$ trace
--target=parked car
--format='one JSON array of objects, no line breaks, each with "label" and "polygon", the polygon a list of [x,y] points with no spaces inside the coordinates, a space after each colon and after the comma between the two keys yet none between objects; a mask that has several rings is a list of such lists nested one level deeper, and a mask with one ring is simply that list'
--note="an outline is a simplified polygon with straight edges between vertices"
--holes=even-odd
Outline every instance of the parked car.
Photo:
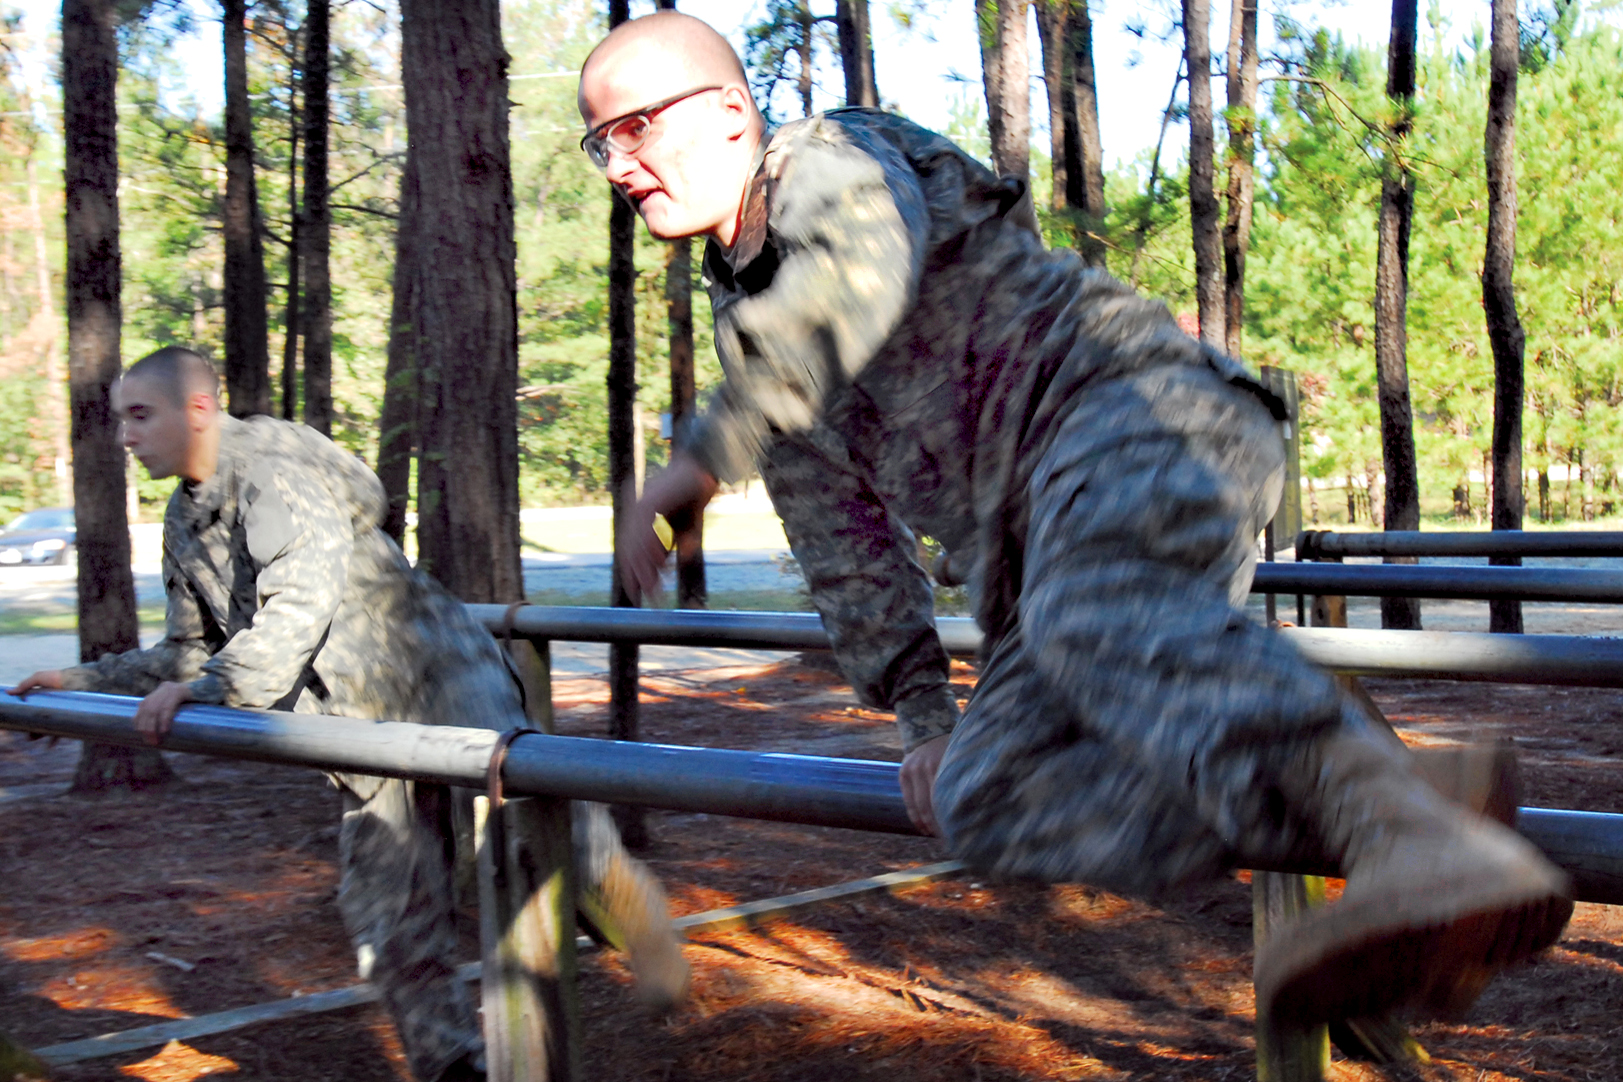
[{"label": "parked car", "polygon": [[75,514],[72,508],[43,508],[22,514],[0,531],[0,566],[65,564],[74,557],[76,537]]}]

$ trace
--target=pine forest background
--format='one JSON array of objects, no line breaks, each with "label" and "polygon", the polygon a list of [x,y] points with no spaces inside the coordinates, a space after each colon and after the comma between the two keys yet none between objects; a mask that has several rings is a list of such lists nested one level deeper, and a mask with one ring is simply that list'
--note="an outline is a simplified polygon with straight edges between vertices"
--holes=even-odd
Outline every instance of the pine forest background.
[{"label": "pine forest background", "polygon": [[[1276,15],[1280,55],[1264,58],[1255,213],[1246,272],[1245,362],[1296,370],[1302,390],[1306,516],[1320,523],[1379,520],[1382,458],[1376,400],[1373,313],[1386,57]],[[1586,20],[1578,3],[1525,12],[1516,123],[1519,195],[1515,291],[1527,335],[1524,446],[1529,521],[1576,521],[1616,513],[1623,493],[1623,36],[1615,26]],[[502,7],[504,45],[512,56],[511,129],[518,251],[520,490],[524,505],[608,502],[607,191],[580,150],[573,74],[606,27],[601,7],[586,0],[513,0]],[[1485,28],[1449,48],[1437,16],[1423,11],[1414,126],[1406,151],[1416,182],[1408,299],[1408,356],[1424,517],[1484,521],[1493,411],[1493,367],[1480,296],[1487,209],[1483,148],[1489,52]],[[185,27],[186,8],[158,4],[120,30],[119,133],[125,360],[170,343],[222,356],[224,122],[159,89],[180,83],[168,45]],[[4,14],[0,125],[0,516],[69,501],[65,467],[62,154],[57,86],[27,84],[13,43],[43,30]],[[392,4],[334,4],[331,59],[333,437],[375,463],[384,386],[395,223],[406,136],[399,73],[399,16]],[[1083,231],[1104,248],[1107,267],[1188,319],[1196,305],[1186,161],[1166,161],[1150,150],[1106,175],[1106,216],[1085,229],[1071,212],[1050,209],[1047,135],[1034,131],[1031,168],[1048,242],[1071,246]],[[290,218],[300,187],[298,72],[302,7],[262,0],[249,8],[250,87],[270,305],[273,412],[280,414]],[[664,461],[658,415],[669,410],[665,248],[637,229],[638,414],[648,466]],[[795,65],[764,22],[747,57],[775,121],[800,116]],[[958,91],[950,137],[990,161],[984,98],[967,82]],[[695,248],[694,328],[700,393],[719,378]],[[137,478],[145,518],[154,518],[172,483],[147,481]],[[919,21],[926,6],[914,2],[874,16]],[[1033,64],[1033,120],[1046,116],[1039,65]],[[1127,14],[1094,2],[1095,19]],[[1225,184],[1219,141],[1217,191]],[[1181,91],[1169,120],[1181,122]]]}]

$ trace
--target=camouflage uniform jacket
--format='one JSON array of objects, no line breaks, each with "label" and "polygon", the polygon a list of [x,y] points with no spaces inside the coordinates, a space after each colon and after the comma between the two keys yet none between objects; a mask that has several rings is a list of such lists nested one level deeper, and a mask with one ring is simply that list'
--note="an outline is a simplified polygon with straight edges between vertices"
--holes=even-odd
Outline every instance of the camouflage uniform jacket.
[{"label": "camouflage uniform jacket", "polygon": [[307,427],[260,416],[243,421],[222,415],[217,472],[203,483],[180,483],[166,508],[163,539],[163,572],[167,596],[166,637],[152,647],[104,657],[64,673],[68,688],[143,695],[163,681],[187,682],[196,702],[427,722],[447,720],[421,716],[425,683],[459,660],[503,664],[495,642],[444,589],[413,568],[379,526],[385,504],[381,484],[363,462]]},{"label": "camouflage uniform jacket", "polygon": [[[739,232],[730,251],[710,242],[704,264],[725,381],[687,436],[687,449],[718,478],[735,481],[785,434],[823,446],[835,443],[887,509],[910,528],[945,544],[956,568],[967,564],[977,617],[992,644],[1011,626],[1020,584],[1030,474],[1076,395],[1103,381],[1164,364],[1214,365],[1229,379],[1249,382],[1236,364],[1182,334],[1166,311],[1064,250],[1047,250],[1023,218],[1025,182],[998,178],[947,140],[897,116],[850,108],[790,123],[772,135],[746,194]],[[907,746],[951,730],[957,706],[943,696],[945,656],[919,644],[931,614],[898,623],[841,615],[838,604],[818,604],[857,691],[888,706],[908,690],[937,685],[896,706]],[[868,572],[871,578],[907,577],[910,556],[898,545],[888,567]]]}]

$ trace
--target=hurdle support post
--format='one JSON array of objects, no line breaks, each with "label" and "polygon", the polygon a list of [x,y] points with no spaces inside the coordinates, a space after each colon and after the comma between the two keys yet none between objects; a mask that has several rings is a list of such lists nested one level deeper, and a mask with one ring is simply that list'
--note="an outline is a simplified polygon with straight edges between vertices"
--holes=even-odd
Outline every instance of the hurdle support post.
[{"label": "hurdle support post", "polygon": [[576,891],[569,800],[555,797],[525,797],[507,800],[493,811],[488,796],[475,798],[475,826],[477,831],[482,969],[481,996],[489,1082],[582,1082],[581,1017],[578,997],[575,934]]}]

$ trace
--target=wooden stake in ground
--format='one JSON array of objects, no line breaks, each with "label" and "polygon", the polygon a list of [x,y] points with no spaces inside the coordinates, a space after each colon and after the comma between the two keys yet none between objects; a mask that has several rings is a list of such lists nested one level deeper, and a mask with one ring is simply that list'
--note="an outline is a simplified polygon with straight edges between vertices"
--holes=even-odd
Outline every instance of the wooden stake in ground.
[{"label": "wooden stake in ground", "polygon": [[[1518,315],[1512,282],[1515,257],[1517,199],[1514,128],[1519,56],[1519,29],[1516,0],[1492,0],[1491,69],[1485,139],[1485,155],[1488,201],[1487,241],[1482,276],[1484,309],[1495,374],[1492,480],[1492,529],[1521,530],[1523,515],[1522,418],[1524,399],[1524,364],[1525,334]],[[1524,625],[1519,601],[1490,601],[1490,631],[1521,633]],[[1519,557],[1491,559],[1490,563],[1514,566],[1521,564]]]},{"label": "wooden stake in ground", "polygon": [[[67,259],[66,298],[78,563],[77,578],[80,662],[139,647],[139,639],[125,494],[126,457],[111,408],[110,389],[120,374],[121,276],[116,105],[117,15],[112,0],[64,0],[62,17],[62,59]],[[85,744],[72,786],[77,792],[149,787],[172,779],[170,768],[155,749]]]},{"label": "wooden stake in ground", "polygon": [[489,1082],[574,1082],[585,1078],[581,1061],[581,1024],[575,944],[576,895],[569,800],[520,797],[492,810],[490,799],[480,796],[475,805],[483,977],[481,995]]},{"label": "wooden stake in ground", "polygon": [[[1417,0],[1393,0],[1386,89],[1390,112],[1379,215],[1375,310],[1375,348],[1385,487],[1382,528],[1389,530],[1415,530],[1419,528],[1419,496],[1412,410],[1406,360],[1406,315],[1410,232],[1413,208],[1413,177],[1402,157],[1412,121],[1416,76]],[[1382,628],[1421,629],[1421,611],[1419,599],[1381,598]],[[1413,558],[1391,557],[1386,563],[1415,563]]]}]

